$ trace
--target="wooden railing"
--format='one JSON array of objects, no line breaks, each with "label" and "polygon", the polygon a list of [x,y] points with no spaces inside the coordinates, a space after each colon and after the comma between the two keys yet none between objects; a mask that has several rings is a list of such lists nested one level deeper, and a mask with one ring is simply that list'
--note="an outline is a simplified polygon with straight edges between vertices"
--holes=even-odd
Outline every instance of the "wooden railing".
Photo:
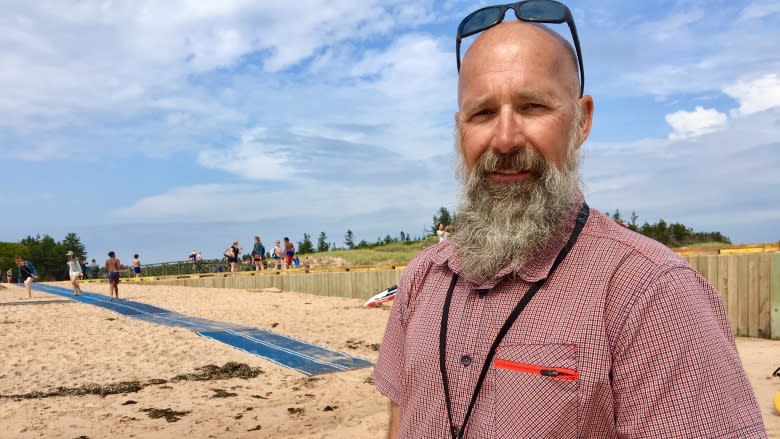
[{"label": "wooden railing", "polygon": [[[780,252],[774,250],[773,243],[741,246],[731,246],[717,249],[720,254],[700,254],[694,255],[678,252],[720,292],[735,335],[780,339]],[[128,281],[197,287],[235,288],[246,289],[275,288],[318,295],[365,299],[377,292],[399,282],[403,267],[387,266],[361,266],[357,267],[323,268],[306,270],[301,268],[284,272],[268,270],[261,272],[240,272],[235,276],[224,272],[198,273],[186,273],[164,277],[145,277]],[[757,253],[756,248],[773,250]]]}]

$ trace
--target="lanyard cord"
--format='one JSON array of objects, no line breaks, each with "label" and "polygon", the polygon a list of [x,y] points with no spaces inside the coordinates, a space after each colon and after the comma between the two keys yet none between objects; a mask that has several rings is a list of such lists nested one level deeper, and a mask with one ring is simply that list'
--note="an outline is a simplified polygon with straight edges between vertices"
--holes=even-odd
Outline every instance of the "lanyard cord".
[{"label": "lanyard cord", "polygon": [[498,346],[523,310],[540,288],[544,285],[545,281],[553,275],[558,266],[565,258],[575,243],[589,216],[589,206],[584,203],[577,217],[575,226],[569,239],[557,256],[546,277],[535,282],[517,304],[502,326],[489,350],[473,393],[461,427],[457,428],[453,423],[449,385],[446,367],[446,342],[449,313],[453,292],[458,280],[458,274],[453,274],[452,278],[443,307],[439,341],[439,360],[450,432],[453,439],[463,439],[468,421]]}]

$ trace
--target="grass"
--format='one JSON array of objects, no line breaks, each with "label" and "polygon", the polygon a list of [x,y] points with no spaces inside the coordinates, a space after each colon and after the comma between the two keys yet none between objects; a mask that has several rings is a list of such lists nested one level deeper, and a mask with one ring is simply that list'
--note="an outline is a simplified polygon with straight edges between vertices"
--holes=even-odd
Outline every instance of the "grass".
[{"label": "grass", "polygon": [[346,265],[348,266],[361,265],[405,265],[413,259],[421,250],[430,246],[438,242],[438,238],[434,236],[420,241],[414,241],[394,242],[370,248],[335,250],[324,253],[316,253],[299,256],[302,258],[308,255],[318,266]]}]

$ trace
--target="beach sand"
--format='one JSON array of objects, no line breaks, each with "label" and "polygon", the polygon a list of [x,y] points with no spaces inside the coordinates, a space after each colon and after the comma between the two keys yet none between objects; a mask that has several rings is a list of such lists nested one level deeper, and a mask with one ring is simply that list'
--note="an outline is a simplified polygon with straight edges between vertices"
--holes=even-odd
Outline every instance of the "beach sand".
[{"label": "beach sand", "polygon": [[[0,438],[78,437],[197,438],[219,437],[308,438],[385,438],[388,402],[371,384],[371,368],[310,377],[198,335],[191,331],[139,321],[90,305],[78,303],[37,291],[29,301],[23,289],[9,284],[0,294],[0,395],[19,395],[34,392],[52,392],[61,387],[78,389],[91,384],[107,385],[136,381],[140,390],[107,395],[53,396],[42,398],[0,398]],[[389,304],[377,309],[363,309],[359,300],[293,293],[139,285],[122,282],[119,296],[191,315],[267,329],[375,361],[389,312]],[[769,436],[780,438],[780,417],[773,410],[773,397],[780,388],[780,379],[769,376],[780,363],[780,341],[738,338],[737,345],[760,404]],[[171,380],[178,375],[198,372],[198,368],[211,364],[222,366],[231,361],[262,369],[258,377],[201,381]],[[107,295],[107,286],[86,284],[82,289]],[[149,417],[168,409],[169,419]]]}]

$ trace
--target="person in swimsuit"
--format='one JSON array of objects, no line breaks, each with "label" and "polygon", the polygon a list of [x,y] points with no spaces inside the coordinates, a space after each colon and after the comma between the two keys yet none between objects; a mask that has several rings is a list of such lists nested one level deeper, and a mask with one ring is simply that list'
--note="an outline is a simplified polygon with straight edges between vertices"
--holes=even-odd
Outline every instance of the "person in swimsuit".
[{"label": "person in swimsuit", "polygon": [[293,267],[293,259],[295,255],[295,250],[294,246],[287,236],[284,239],[284,269],[286,270]]},{"label": "person in swimsuit", "polygon": [[120,269],[125,268],[115,256],[115,252],[113,251],[108,252],[109,259],[106,260],[105,265],[105,269],[108,279],[110,288],[109,289],[110,299],[108,300],[118,299],[118,284],[120,281]]},{"label": "person in swimsuit", "polygon": [[237,240],[234,240],[232,244],[228,249],[225,254],[227,260],[230,265],[230,270],[233,275],[235,275],[237,271],[237,264],[241,254],[241,248]]},{"label": "person in swimsuit", "polygon": [[141,273],[141,262],[138,254],[134,254],[132,262],[133,270],[134,274],[136,278],[140,277]]}]

